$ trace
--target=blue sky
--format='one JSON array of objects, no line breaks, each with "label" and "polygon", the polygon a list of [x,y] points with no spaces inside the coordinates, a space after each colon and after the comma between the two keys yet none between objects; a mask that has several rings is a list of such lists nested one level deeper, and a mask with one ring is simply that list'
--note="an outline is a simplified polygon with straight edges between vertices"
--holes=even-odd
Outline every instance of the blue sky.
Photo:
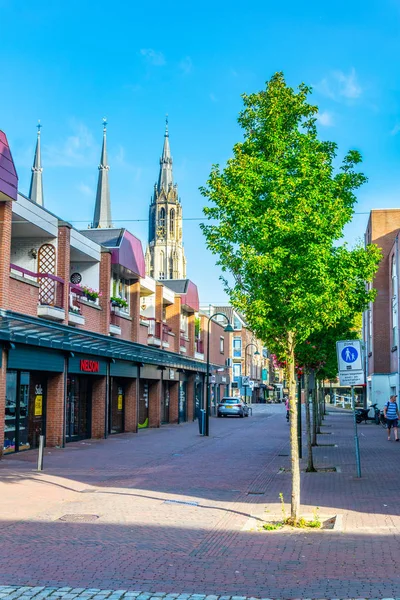
[{"label": "blue sky", "polygon": [[[45,201],[47,208],[82,229],[92,220],[102,131],[102,116],[108,117],[108,140],[113,221],[125,226],[146,243],[148,204],[158,172],[158,161],[162,148],[165,113],[169,114],[171,145],[174,161],[174,173],[183,204],[184,218],[201,217],[204,201],[197,188],[206,181],[212,163],[224,164],[241,135],[236,119],[241,106],[241,93],[260,90],[273,73],[282,69],[289,84],[296,87],[302,80],[314,87],[313,100],[320,108],[320,136],[338,142],[341,157],[349,148],[358,148],[364,156],[363,169],[370,181],[359,193],[357,212],[368,212],[371,208],[400,207],[400,0],[337,0],[328,4],[322,0],[274,2],[254,0],[250,3],[205,0],[197,4],[178,1],[141,3],[70,0],[66,3],[54,1],[0,0],[1,45],[0,78],[0,126],[8,135],[19,174],[21,191],[27,194],[38,119],[42,119],[42,134]],[[197,220],[184,222],[184,237],[189,277],[198,284],[202,302],[218,303],[225,299],[214,257],[206,251]],[[348,241],[362,237],[368,215],[360,215],[345,229]]]}]

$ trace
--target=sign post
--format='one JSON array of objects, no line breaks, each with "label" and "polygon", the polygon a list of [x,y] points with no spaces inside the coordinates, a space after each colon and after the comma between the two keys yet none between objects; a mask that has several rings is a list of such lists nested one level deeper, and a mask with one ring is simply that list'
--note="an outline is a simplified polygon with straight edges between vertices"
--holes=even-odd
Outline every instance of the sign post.
[{"label": "sign post", "polygon": [[339,378],[341,386],[351,386],[351,396],[354,424],[354,431],[355,449],[357,473],[357,477],[361,477],[361,468],[359,442],[355,408],[355,401],[354,386],[365,384],[365,379],[364,374],[360,340],[350,340],[346,341],[337,341],[337,354],[339,370]]},{"label": "sign post", "polygon": [[243,376],[242,379],[242,385],[244,388],[245,402],[247,405],[247,388],[249,387],[250,383],[250,377],[248,376]]}]

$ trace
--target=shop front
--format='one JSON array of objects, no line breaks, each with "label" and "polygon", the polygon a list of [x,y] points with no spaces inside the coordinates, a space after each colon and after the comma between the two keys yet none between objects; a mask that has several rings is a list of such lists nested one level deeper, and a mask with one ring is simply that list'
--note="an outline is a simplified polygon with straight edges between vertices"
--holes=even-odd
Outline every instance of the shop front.
[{"label": "shop front", "polygon": [[140,368],[139,397],[139,404],[138,429],[143,429],[149,427],[155,417],[156,416],[150,412],[155,410],[155,408],[159,402],[158,387],[160,383],[162,371],[155,366],[151,365],[145,365]]},{"label": "shop front", "polygon": [[180,373],[179,376],[180,381],[179,382],[179,423],[186,422],[187,420],[187,377],[186,373]]},{"label": "shop front", "polygon": [[162,385],[161,408],[161,424],[165,424],[169,423],[169,417],[170,395],[170,381],[163,380]]},{"label": "shop front", "polygon": [[109,434],[121,433],[125,431],[127,391],[133,380],[137,378],[138,370],[137,366],[129,362],[121,361],[114,361],[110,366],[110,397],[109,406],[108,429]]},{"label": "shop front", "polygon": [[67,388],[66,415],[66,442],[70,442],[92,438],[93,391],[93,387],[96,380],[107,375],[107,361],[95,359],[82,355],[69,358],[68,363]]},{"label": "shop front", "polygon": [[195,379],[194,386],[194,395],[193,412],[192,416],[193,420],[197,419],[200,413],[199,412],[204,406],[204,393],[203,380],[201,375],[197,374]]},{"label": "shop front", "polygon": [[37,448],[39,444],[40,435],[46,435],[46,420],[47,388],[48,380],[57,373],[64,371],[64,358],[62,354],[49,352],[49,351],[17,346],[8,351],[8,355],[6,379],[6,390],[4,424],[4,440],[3,453],[7,454]]}]

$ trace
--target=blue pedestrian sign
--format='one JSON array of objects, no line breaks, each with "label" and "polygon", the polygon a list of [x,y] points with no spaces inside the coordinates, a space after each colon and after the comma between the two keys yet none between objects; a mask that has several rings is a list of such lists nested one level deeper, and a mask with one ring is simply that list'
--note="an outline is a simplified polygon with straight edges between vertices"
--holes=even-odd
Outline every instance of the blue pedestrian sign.
[{"label": "blue pedestrian sign", "polygon": [[356,348],[347,346],[348,347],[343,348],[341,354],[343,361],[348,364],[354,363],[357,359],[358,357],[358,353]]},{"label": "blue pedestrian sign", "polygon": [[340,384],[352,386],[359,385],[364,383],[364,378],[362,357],[360,340],[345,340],[337,342],[337,349],[338,365]]}]

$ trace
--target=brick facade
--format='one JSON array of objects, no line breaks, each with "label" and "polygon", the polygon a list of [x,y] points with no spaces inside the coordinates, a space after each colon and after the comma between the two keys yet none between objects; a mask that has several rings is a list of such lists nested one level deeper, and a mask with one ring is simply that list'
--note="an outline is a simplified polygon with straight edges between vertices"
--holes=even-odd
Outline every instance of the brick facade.
[{"label": "brick facade", "polygon": [[132,379],[126,381],[125,388],[125,419],[124,428],[126,432],[137,432],[138,426],[138,417],[137,413],[138,409],[137,401],[138,397],[138,379]]},{"label": "brick facade", "polygon": [[65,378],[64,373],[58,373],[53,375],[49,376],[47,384],[47,397],[46,420],[46,445],[50,447],[63,446],[64,438],[64,417],[65,387]]},{"label": "brick facade", "polygon": [[69,291],[70,260],[70,235],[71,227],[69,224],[59,225],[58,236],[57,265],[57,275],[64,280],[63,293],[63,303],[62,305],[65,311],[65,318],[64,323],[68,324]]},{"label": "brick facade", "polygon": [[21,281],[18,276],[10,275],[9,278],[9,308],[15,312],[31,316],[37,317],[38,312],[39,290],[39,285],[33,282]]},{"label": "brick facade", "polygon": [[149,387],[149,427],[156,428],[160,427],[161,423],[161,402],[162,384],[161,380],[160,380],[150,382]]},{"label": "brick facade", "polygon": [[169,423],[178,423],[179,413],[179,382],[171,382],[169,389],[170,396],[169,411]]},{"label": "brick facade", "polygon": [[92,438],[102,438],[105,436],[106,428],[106,405],[107,383],[106,377],[93,378],[92,395]]}]

